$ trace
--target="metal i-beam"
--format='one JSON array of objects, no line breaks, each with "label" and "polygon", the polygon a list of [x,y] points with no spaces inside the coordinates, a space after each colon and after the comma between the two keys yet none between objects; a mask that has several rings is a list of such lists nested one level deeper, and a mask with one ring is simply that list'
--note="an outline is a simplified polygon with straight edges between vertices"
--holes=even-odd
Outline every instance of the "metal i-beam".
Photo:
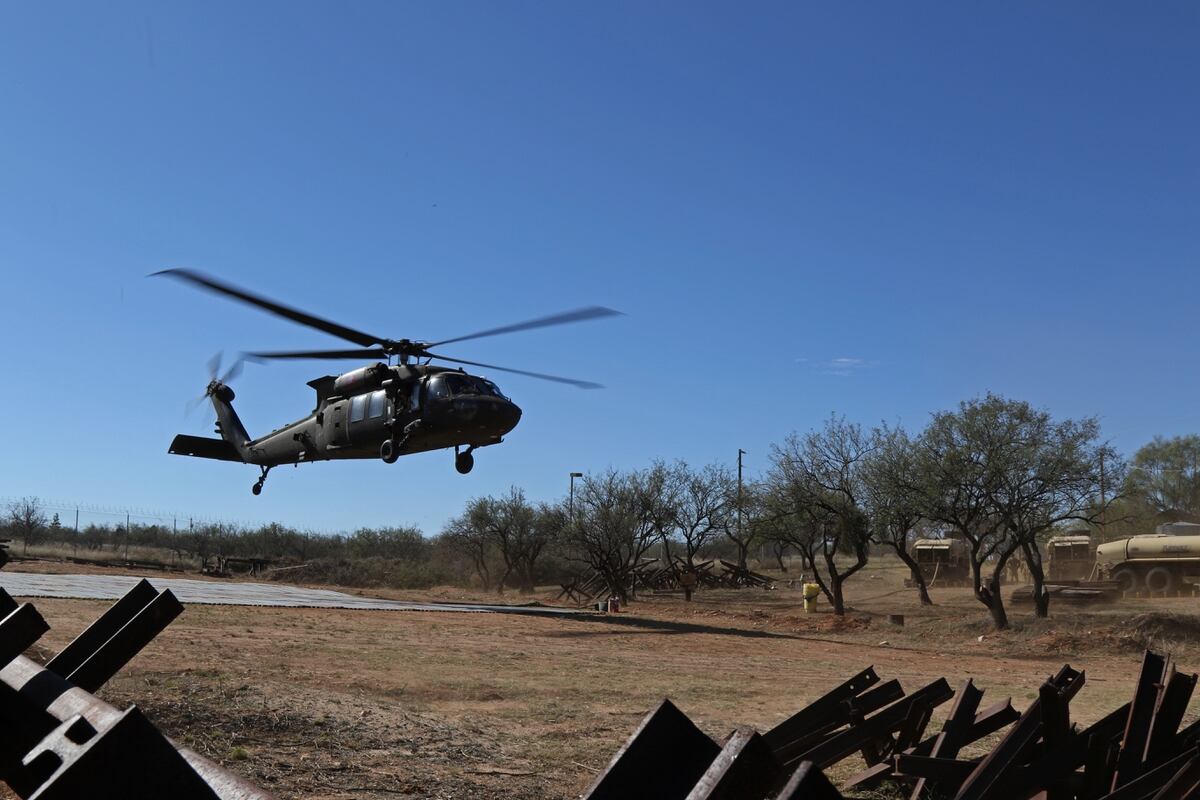
[{"label": "metal i-beam", "polygon": [[170,590],[164,590],[146,605],[67,676],[70,682],[90,692],[95,692],[133,658],[183,611],[183,607]]},{"label": "metal i-beam", "polygon": [[741,728],[736,730],[687,796],[687,800],[744,800],[763,797],[780,780],[782,768],[759,733],[750,728]]},{"label": "metal i-beam", "polygon": [[[984,692],[973,685],[973,681],[968,679],[960,689],[942,729],[930,750],[929,755],[936,758],[956,758],[970,727],[974,721],[976,712]],[[917,782],[910,796],[910,800],[920,800],[926,788],[927,778],[921,777]]]},{"label": "metal i-beam", "polygon": [[782,790],[775,796],[774,800],[843,800],[843,797],[818,768],[812,762],[804,761],[797,768]]},{"label": "metal i-beam", "polygon": [[129,591],[59,653],[46,664],[46,668],[64,677],[68,677],[126,625],[159,594],[147,580],[142,579]]},{"label": "metal i-beam", "polygon": [[908,696],[904,697],[861,723],[845,731],[838,733],[799,756],[795,761],[810,760],[819,767],[828,766],[863,748],[868,743],[890,734],[901,726],[915,706],[936,707],[950,698],[954,692],[942,677]]},{"label": "metal i-beam", "polygon": [[762,739],[774,751],[795,740],[810,735],[814,729],[825,726],[829,718],[838,714],[844,703],[859,695],[880,681],[872,665],[806,706],[764,734]]},{"label": "metal i-beam", "polygon": [[[963,784],[954,800],[981,800],[1002,795],[994,794],[1005,774],[1024,751],[1037,741],[1041,731],[1042,709],[1040,700],[1034,700],[1009,732],[979,764]],[[1065,665],[1048,683],[1063,692],[1064,700],[1068,701],[1083,686],[1085,675]]]},{"label": "metal i-beam", "polygon": [[1152,726],[1166,667],[1166,657],[1147,650],[1144,655],[1142,667],[1123,736],[1112,786],[1114,790],[1136,778],[1142,770]]}]

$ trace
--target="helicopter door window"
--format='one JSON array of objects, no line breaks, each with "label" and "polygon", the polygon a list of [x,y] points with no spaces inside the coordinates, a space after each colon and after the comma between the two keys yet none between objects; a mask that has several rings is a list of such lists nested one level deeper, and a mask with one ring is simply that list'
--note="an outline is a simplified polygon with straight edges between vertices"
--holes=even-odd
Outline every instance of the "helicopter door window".
[{"label": "helicopter door window", "polygon": [[351,423],[360,422],[365,418],[368,396],[366,395],[359,395],[351,398],[349,419]]},{"label": "helicopter door window", "polygon": [[386,395],[384,390],[379,390],[372,393],[369,397],[368,416],[371,418],[378,418],[383,416],[385,412]]}]

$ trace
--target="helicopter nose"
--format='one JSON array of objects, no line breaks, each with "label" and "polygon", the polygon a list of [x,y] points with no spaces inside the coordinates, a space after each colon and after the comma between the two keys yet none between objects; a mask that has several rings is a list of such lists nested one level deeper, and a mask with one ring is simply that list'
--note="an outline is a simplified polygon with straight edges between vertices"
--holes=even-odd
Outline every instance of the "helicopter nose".
[{"label": "helicopter nose", "polygon": [[516,404],[509,401],[499,410],[500,423],[506,433],[516,427],[522,415],[522,411]]}]

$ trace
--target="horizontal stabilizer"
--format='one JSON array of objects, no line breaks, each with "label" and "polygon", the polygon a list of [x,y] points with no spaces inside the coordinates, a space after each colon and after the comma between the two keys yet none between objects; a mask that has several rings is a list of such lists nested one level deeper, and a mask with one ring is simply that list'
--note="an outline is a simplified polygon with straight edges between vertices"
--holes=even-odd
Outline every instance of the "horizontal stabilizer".
[{"label": "horizontal stabilizer", "polygon": [[229,461],[242,462],[242,458],[232,444],[224,440],[192,436],[181,434],[175,437],[169,449],[169,453],[194,457]]}]

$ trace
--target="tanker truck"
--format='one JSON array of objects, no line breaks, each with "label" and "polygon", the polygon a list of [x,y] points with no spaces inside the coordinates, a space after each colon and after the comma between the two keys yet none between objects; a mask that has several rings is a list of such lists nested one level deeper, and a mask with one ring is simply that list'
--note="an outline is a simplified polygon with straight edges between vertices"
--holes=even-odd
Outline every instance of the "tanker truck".
[{"label": "tanker truck", "polygon": [[1119,584],[1121,591],[1173,594],[1187,584],[1200,581],[1200,535],[1172,535],[1164,533],[1154,533],[1101,544],[1096,548],[1096,561],[1102,573]]}]

